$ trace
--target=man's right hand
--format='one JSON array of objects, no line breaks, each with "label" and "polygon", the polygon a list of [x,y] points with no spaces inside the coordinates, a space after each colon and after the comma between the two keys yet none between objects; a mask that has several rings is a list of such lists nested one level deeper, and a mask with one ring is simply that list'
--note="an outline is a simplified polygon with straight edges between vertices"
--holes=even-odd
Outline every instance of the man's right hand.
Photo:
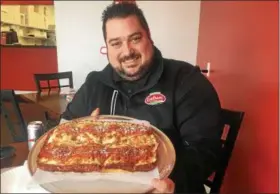
[{"label": "man's right hand", "polygon": [[92,117],[97,118],[98,118],[98,117],[100,114],[100,109],[98,108],[96,108],[91,114]]}]

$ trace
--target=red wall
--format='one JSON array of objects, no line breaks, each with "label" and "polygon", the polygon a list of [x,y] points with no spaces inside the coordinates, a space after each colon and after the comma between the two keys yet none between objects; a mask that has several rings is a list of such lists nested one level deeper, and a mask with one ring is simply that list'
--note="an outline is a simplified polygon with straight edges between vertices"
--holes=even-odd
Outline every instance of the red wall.
[{"label": "red wall", "polygon": [[53,4],[53,0],[15,0],[17,1],[13,0],[1,0],[1,4],[12,5],[30,5],[28,4],[33,5],[51,5]]},{"label": "red wall", "polygon": [[[1,47],[1,89],[29,90],[35,90],[36,88],[33,78],[33,73],[52,73],[58,71],[57,59],[57,55],[56,48],[47,48],[39,47],[35,48],[29,47]],[[53,0],[17,0],[1,0],[1,4],[6,5],[53,5]]]},{"label": "red wall", "polygon": [[56,48],[40,47],[1,47],[1,89],[29,90],[36,90],[36,88],[33,76],[34,73],[53,73],[58,72],[57,56],[57,52]]},{"label": "red wall", "polygon": [[279,23],[278,18],[278,1],[203,1],[201,4],[200,27],[199,32],[198,55],[197,60],[202,68],[210,60],[212,71],[209,78],[212,82],[217,90],[221,99],[223,107],[245,111],[245,118],[231,159],[222,190],[223,193],[278,193],[278,120],[279,116],[278,111],[278,92],[279,88],[278,77],[278,27]]}]

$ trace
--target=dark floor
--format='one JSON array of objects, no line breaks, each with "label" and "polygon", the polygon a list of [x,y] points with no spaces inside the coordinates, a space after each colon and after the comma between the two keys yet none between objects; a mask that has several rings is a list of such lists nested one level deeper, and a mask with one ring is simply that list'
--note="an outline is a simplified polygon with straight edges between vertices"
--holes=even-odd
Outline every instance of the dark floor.
[{"label": "dark floor", "polygon": [[[44,112],[45,110],[41,107],[35,104],[33,104],[21,103],[20,106],[21,111],[25,121],[25,123],[30,123],[28,122],[38,120],[42,121],[45,121]],[[12,143],[13,141],[12,137],[8,128],[7,125],[5,118],[1,114],[1,145],[6,145]],[[9,106],[8,108],[11,113],[12,108]],[[14,114],[12,117],[15,118]],[[15,121],[14,118],[13,121]]]}]

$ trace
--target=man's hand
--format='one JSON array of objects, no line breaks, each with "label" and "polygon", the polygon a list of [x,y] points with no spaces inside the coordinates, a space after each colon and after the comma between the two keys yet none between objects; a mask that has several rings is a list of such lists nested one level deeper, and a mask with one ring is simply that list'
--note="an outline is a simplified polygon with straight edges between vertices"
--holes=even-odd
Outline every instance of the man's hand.
[{"label": "man's hand", "polygon": [[96,108],[91,114],[92,117],[97,118],[98,117],[100,113],[100,109],[98,108]]},{"label": "man's hand", "polygon": [[152,193],[174,193],[175,188],[175,184],[174,183],[171,179],[167,178],[165,179],[153,179],[152,184],[152,186],[154,187],[154,191],[153,189]]}]

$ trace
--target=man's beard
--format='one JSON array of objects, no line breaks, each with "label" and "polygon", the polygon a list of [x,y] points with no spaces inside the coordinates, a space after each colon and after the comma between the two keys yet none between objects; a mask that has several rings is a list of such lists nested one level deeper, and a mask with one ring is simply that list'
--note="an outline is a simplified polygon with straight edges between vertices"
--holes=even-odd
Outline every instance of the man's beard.
[{"label": "man's beard", "polygon": [[[121,58],[120,59],[119,61],[121,65],[121,67],[120,69],[116,69],[116,71],[119,75],[121,77],[126,80],[133,81],[135,81],[141,78],[148,72],[150,65],[151,64],[146,64],[140,67],[140,69],[134,74],[130,74],[124,71],[126,70],[122,67],[122,63],[125,63],[126,61],[133,60],[138,60],[141,59],[141,55],[140,53],[132,52],[130,54]],[[139,61],[135,61],[137,62]]]},{"label": "man's beard", "polygon": [[148,72],[150,65],[146,65],[142,67],[140,67],[139,71],[135,74],[132,75],[127,73],[122,69],[123,70],[117,70],[116,68],[116,71],[120,77],[121,77],[126,80],[131,81],[135,81],[140,79],[141,78]]}]

